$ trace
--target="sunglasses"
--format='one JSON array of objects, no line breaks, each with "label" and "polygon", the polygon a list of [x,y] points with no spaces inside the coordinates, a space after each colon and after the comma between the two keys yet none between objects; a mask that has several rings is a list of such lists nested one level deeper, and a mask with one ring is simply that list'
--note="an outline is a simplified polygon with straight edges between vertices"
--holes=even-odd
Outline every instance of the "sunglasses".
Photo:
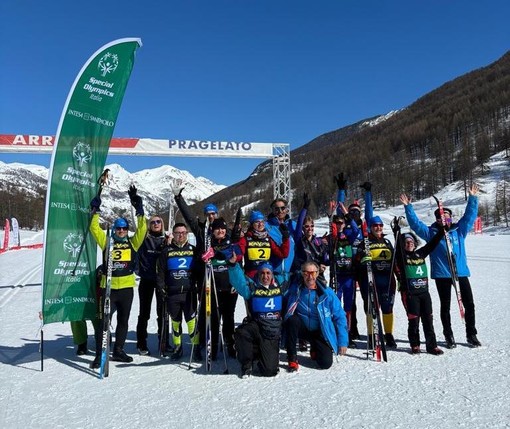
[{"label": "sunglasses", "polygon": [[118,231],[128,231],[128,227],[116,227],[115,230]]},{"label": "sunglasses", "polygon": [[373,224],[371,225],[375,228],[382,228],[385,226],[382,224]]},{"label": "sunglasses", "polygon": [[275,206],[274,209],[276,211],[282,211],[282,212],[286,210],[286,206]]},{"label": "sunglasses", "polygon": [[313,229],[314,227],[314,225],[304,225],[304,228],[307,229]]},{"label": "sunglasses", "polygon": [[153,220],[149,222],[151,223],[149,224],[154,225],[158,225],[162,223],[161,220]]},{"label": "sunglasses", "polygon": [[313,276],[317,275],[318,272],[316,271],[302,271],[302,274],[308,276]]}]

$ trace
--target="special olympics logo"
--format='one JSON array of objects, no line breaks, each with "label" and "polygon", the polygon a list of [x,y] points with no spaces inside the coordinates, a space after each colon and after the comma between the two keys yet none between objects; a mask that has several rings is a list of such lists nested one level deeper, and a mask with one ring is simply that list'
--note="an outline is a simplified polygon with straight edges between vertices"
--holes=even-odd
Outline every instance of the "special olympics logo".
[{"label": "special olympics logo", "polygon": [[114,72],[118,66],[118,56],[119,55],[108,52],[100,59],[98,64],[98,68],[100,71],[102,76],[104,77],[108,74]]},{"label": "special olympics logo", "polygon": [[82,167],[84,163],[88,163],[92,158],[92,152],[90,147],[91,146],[87,144],[82,142],[78,142],[73,149],[73,156],[79,163],[80,167]]},{"label": "special olympics logo", "polygon": [[83,235],[78,233],[69,233],[63,242],[63,247],[66,252],[71,253],[72,257],[75,258],[78,256],[83,240]]}]

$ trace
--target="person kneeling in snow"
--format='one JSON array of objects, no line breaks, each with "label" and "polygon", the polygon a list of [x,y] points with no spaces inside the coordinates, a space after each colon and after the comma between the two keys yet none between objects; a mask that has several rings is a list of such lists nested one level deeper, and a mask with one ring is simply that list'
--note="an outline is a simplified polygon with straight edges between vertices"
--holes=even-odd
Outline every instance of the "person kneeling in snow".
[{"label": "person kneeling in snow", "polygon": [[230,259],[229,274],[230,283],[248,303],[248,315],[240,326],[236,329],[234,334],[237,357],[241,365],[241,377],[245,378],[251,375],[254,360],[258,360],[258,367],[262,376],[275,376],[279,370],[279,345],[281,333],[283,304],[283,288],[275,282],[272,265],[265,263],[261,264],[258,268],[256,280],[253,280],[244,274],[239,264],[235,263],[236,257],[234,252]]},{"label": "person kneeling in snow", "polygon": [[310,343],[310,356],[318,365],[320,369],[329,369],[333,362],[332,352],[343,355],[347,352],[348,338],[346,316],[339,299],[332,289],[323,284],[317,279],[319,272],[319,265],[312,261],[307,261],[301,267],[302,278],[290,285],[288,293],[288,304],[284,323],[286,335],[286,344],[289,366],[289,373],[299,370],[296,347],[298,338],[306,340]]}]

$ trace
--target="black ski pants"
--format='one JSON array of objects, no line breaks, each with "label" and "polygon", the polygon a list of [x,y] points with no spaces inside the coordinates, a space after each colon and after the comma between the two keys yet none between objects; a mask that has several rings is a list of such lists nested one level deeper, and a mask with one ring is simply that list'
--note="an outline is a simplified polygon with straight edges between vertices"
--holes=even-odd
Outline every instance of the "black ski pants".
[{"label": "black ski pants", "polygon": [[[156,295],[156,306],[158,330],[158,337],[160,337],[163,320],[162,307],[162,301],[158,293],[156,293],[157,289],[156,279],[142,278],[141,277],[138,289],[139,303],[139,312],[136,330],[137,338],[137,347],[147,348],[147,332],[148,322],[150,318],[153,296]],[[169,326],[166,326],[166,332],[169,333]],[[169,338],[168,336],[166,344],[169,344]]]},{"label": "black ski pants", "polygon": [[258,365],[262,376],[274,376],[278,373],[279,367],[279,339],[266,339],[261,336],[259,327],[256,321],[250,321],[241,325],[236,329],[234,334],[237,357],[243,369],[250,368],[255,360],[259,361]]},{"label": "black ski pants", "polygon": [[411,294],[407,292],[402,292],[402,300],[407,313],[408,321],[408,336],[411,347],[418,346],[420,345],[420,340],[419,323],[421,318],[425,338],[426,350],[431,351],[437,347],[437,343],[433,323],[432,303],[430,293],[428,291],[418,294]]},{"label": "black ski pants", "polygon": [[327,369],[331,367],[333,362],[333,355],[331,347],[323,336],[321,330],[309,331],[299,315],[294,314],[285,321],[284,325],[286,329],[286,348],[289,361],[297,359],[297,343],[299,338],[308,341],[310,344],[310,353],[315,355],[318,366],[322,369]]},{"label": "black ski pants", "polygon": [[[114,310],[117,313],[114,350],[123,350],[127,336],[128,328],[128,323],[134,295],[133,287],[127,287],[129,288],[117,289],[112,289],[110,295],[110,306],[111,310],[110,314],[113,315]],[[102,335],[104,328],[104,308],[105,290],[103,287],[100,292],[99,306],[100,314],[100,328],[98,334],[100,335],[96,335],[96,353],[100,353],[101,349]]]},{"label": "black ski pants", "polygon": [[[435,281],[439,296],[440,302],[440,315],[443,328],[443,333],[445,336],[449,336],[453,335],[451,324],[450,308],[451,304],[451,293],[453,288],[452,279],[450,278],[437,278]],[[475,325],[475,306],[471,286],[468,277],[459,277],[459,286],[461,298],[465,309],[465,317],[466,335],[469,336],[478,334]]]}]

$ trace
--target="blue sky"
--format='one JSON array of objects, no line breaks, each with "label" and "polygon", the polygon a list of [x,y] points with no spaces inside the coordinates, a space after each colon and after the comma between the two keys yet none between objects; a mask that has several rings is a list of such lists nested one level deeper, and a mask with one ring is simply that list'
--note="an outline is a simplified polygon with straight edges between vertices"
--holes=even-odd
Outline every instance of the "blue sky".
[{"label": "blue sky", "polygon": [[[318,1],[225,1],[75,1],[1,0],[0,7],[2,22],[0,29],[0,134],[29,134],[54,135],[69,89],[82,66],[92,53],[108,42],[122,37],[140,37],[142,41],[114,133],[116,137],[272,142],[290,143],[292,150],[324,133],[376,115],[407,106],[423,95],[452,79],[498,60],[510,47],[510,2],[506,1],[364,1],[342,0]],[[245,178],[261,160],[142,157],[109,157],[108,162],[117,162],[131,172],[168,164],[228,185]],[[32,163],[49,166],[50,157],[43,155],[0,154],[1,161]]]}]

